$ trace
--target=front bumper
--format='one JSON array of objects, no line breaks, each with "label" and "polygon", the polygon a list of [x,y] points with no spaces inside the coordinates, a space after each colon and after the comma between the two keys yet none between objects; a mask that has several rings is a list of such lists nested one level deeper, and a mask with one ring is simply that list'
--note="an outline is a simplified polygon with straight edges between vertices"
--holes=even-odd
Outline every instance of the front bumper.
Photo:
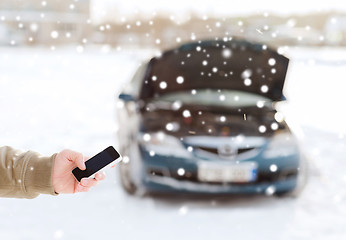
[{"label": "front bumper", "polygon": [[265,182],[246,184],[216,184],[200,183],[185,181],[180,181],[169,177],[157,176],[151,176],[146,178],[144,182],[143,181],[144,186],[148,192],[173,193],[175,192],[184,193],[216,194],[257,194],[292,191],[296,188],[297,184],[297,177],[291,177],[284,180],[279,180],[275,182]]},{"label": "front bumper", "polygon": [[[287,192],[295,189],[297,185],[297,181],[299,162],[299,154],[297,154],[274,160],[262,159],[258,154],[256,157],[247,159],[247,161],[257,162],[259,166],[257,180],[253,182],[241,183],[211,183],[199,181],[197,175],[199,159],[190,155],[190,157],[183,157],[160,155],[150,156],[149,152],[144,148],[140,148],[141,157],[143,161],[142,164],[141,185],[149,192],[174,193],[180,192],[185,193],[218,194],[255,194],[268,193],[268,189],[275,192]],[[279,168],[275,173],[268,171],[269,165],[275,161],[283,163]],[[179,168],[184,168],[184,176],[177,174]]]}]

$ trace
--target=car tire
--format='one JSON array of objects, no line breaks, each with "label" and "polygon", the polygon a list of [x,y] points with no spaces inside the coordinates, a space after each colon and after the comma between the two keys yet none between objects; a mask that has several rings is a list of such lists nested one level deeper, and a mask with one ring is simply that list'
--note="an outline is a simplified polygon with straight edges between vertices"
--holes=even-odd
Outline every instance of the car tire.
[{"label": "car tire", "polygon": [[133,182],[131,178],[130,168],[130,164],[128,163],[121,162],[119,168],[121,184],[123,188],[128,194],[133,195],[136,193],[137,189],[137,187]]},{"label": "car tire", "polygon": [[127,193],[131,195],[135,195],[141,197],[146,195],[146,190],[142,185],[140,179],[134,179],[140,175],[139,171],[141,168],[140,154],[138,144],[135,140],[128,145],[123,148],[121,152],[123,153],[123,160],[121,163],[119,168],[121,184],[123,188]]}]

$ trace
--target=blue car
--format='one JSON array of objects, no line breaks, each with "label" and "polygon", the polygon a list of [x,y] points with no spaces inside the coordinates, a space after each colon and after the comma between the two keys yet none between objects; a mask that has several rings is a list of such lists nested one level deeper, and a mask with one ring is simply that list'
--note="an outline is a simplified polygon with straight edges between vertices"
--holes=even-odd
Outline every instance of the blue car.
[{"label": "blue car", "polygon": [[299,177],[302,173],[303,159],[296,139],[285,121],[283,114],[276,109],[276,103],[285,100],[283,90],[289,59],[264,45],[250,42],[241,39],[200,41],[185,44],[177,48],[163,52],[161,56],[153,58],[141,65],[131,81],[126,85],[119,96],[117,114],[120,127],[118,137],[123,160],[119,167],[122,186],[129,193],[181,193],[216,194],[239,194],[258,193],[282,195],[294,192],[299,184]]}]

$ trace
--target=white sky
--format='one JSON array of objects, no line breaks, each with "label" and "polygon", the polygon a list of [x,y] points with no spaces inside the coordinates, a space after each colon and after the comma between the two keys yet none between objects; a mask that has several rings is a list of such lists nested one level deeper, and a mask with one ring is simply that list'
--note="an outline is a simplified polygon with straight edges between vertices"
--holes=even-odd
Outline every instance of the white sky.
[{"label": "white sky", "polygon": [[129,17],[139,13],[145,15],[151,15],[156,12],[158,14],[168,14],[177,16],[181,16],[185,14],[190,10],[200,14],[225,16],[236,15],[243,15],[251,13],[274,13],[284,15],[292,13],[301,13],[322,11],[329,10],[337,10],[346,11],[346,3],[341,0],[316,0],[312,1],[294,0],[285,1],[275,0],[240,0],[236,1],[228,0],[175,0],[171,1],[149,0],[92,0],[92,13],[95,20],[101,19],[103,15],[109,14],[109,10],[116,8],[118,13],[120,16],[114,16],[114,19],[125,17]]}]

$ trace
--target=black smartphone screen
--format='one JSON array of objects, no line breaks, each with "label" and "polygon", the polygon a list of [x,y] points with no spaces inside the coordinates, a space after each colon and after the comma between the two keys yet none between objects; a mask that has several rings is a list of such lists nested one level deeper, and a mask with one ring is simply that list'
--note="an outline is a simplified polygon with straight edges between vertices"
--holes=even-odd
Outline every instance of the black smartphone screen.
[{"label": "black smartphone screen", "polygon": [[89,177],[109,164],[120,157],[120,154],[111,146],[104,150],[94,156],[85,162],[86,168],[85,170],[80,170],[77,166],[72,172],[76,179],[80,182],[81,179],[85,177]]}]

